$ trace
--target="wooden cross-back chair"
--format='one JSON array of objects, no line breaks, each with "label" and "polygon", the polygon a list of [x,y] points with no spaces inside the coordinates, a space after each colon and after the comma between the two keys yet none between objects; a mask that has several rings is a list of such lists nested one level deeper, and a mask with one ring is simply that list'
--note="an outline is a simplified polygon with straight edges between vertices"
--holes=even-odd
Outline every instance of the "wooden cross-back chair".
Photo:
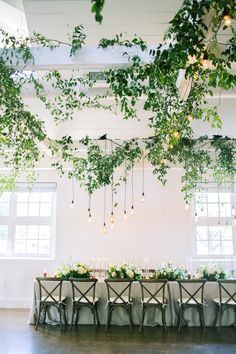
[{"label": "wooden cross-back chair", "polygon": [[74,323],[74,318],[76,315],[75,323],[78,324],[79,312],[80,308],[87,307],[90,309],[93,315],[94,325],[99,325],[99,322],[97,310],[97,305],[99,298],[95,296],[96,282],[97,284],[98,279],[86,278],[75,278],[70,280],[72,288],[72,313],[70,329],[71,331]]},{"label": "wooden cross-back chair", "polygon": [[161,310],[163,327],[166,331],[166,309],[168,305],[168,299],[170,294],[168,290],[168,298],[166,292],[166,287],[168,283],[168,279],[143,279],[139,281],[141,286],[141,300],[140,298],[141,306],[141,316],[140,331],[142,330],[145,317],[145,314],[148,309],[155,308]]},{"label": "wooden cross-back chair", "polygon": [[219,298],[217,298],[213,299],[217,307],[217,312],[216,319],[217,321],[217,314],[219,318],[219,325],[218,330],[220,333],[222,324],[222,320],[225,310],[229,309],[233,309],[236,313],[236,281],[235,279],[231,279],[225,280],[221,279],[223,280],[217,280],[219,288]]},{"label": "wooden cross-back chair", "polygon": [[59,314],[60,322],[60,326],[62,330],[62,316],[63,314],[65,324],[67,323],[65,311],[66,305],[65,300],[66,302],[66,298],[62,292],[63,280],[58,278],[50,277],[44,278],[46,277],[37,277],[36,279],[38,283],[39,296],[36,300],[37,306],[37,316],[36,325],[35,329],[37,330],[41,319],[41,315],[43,314],[43,323],[45,323],[47,314],[48,308],[52,306],[56,308]]},{"label": "wooden cross-back chair", "polygon": [[180,298],[177,300],[179,308],[178,325],[178,331],[180,331],[182,326],[182,322],[184,322],[184,313],[187,308],[194,308],[198,310],[200,321],[201,327],[205,330],[204,307],[206,304],[204,300],[204,290],[206,279],[193,279],[189,280],[177,280],[178,284],[179,284]]},{"label": "wooden cross-back chair", "polygon": [[107,321],[105,330],[106,332],[110,324],[113,310],[118,307],[122,307],[128,312],[130,329],[132,332],[132,306],[133,300],[131,296],[131,288],[133,280],[128,278],[124,279],[110,279],[110,278],[104,280],[106,284],[107,288],[107,308],[108,306]]}]

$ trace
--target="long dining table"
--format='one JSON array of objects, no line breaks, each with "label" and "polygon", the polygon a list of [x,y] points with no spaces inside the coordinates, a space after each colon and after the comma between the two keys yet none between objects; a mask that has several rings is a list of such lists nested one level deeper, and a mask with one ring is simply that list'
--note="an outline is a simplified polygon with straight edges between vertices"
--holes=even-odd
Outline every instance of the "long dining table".
[{"label": "long dining table", "polygon": [[[213,299],[219,297],[218,282],[211,282],[207,281],[205,287],[204,296],[206,304],[204,311],[206,326],[212,326],[215,324],[216,316],[216,306]],[[178,305],[177,300],[179,297],[179,288],[178,283],[174,281],[170,281],[168,284],[168,299],[169,305],[166,312],[166,320],[167,326],[177,326],[178,314]],[[96,295],[99,299],[98,306],[98,313],[100,324],[106,324],[107,314],[107,292],[106,285],[103,279],[99,279],[96,286]],[[140,303],[139,299],[141,298],[141,288],[139,282],[133,281],[131,293],[133,300],[132,313],[133,325],[140,325],[141,316]],[[33,296],[28,324],[36,324],[39,293],[39,288],[38,283],[35,279],[33,286],[34,287]],[[149,326],[162,325],[162,320],[160,311],[157,309],[151,309],[146,313],[144,325]],[[71,312],[71,301],[72,291],[70,281],[63,281],[63,293],[66,297],[66,311],[68,322],[70,324]],[[117,308],[113,315],[111,324],[118,325],[129,325],[129,320],[127,314],[122,308]],[[184,317],[188,326],[199,326],[200,324],[199,317],[197,311],[190,308],[185,311]],[[93,317],[91,311],[87,308],[85,308],[80,311],[79,320],[79,324],[93,324]],[[56,309],[52,305],[46,315],[46,323],[55,325],[59,323],[59,315]],[[233,310],[227,310],[224,315],[222,322],[222,326],[229,326],[235,324],[235,314]]]}]

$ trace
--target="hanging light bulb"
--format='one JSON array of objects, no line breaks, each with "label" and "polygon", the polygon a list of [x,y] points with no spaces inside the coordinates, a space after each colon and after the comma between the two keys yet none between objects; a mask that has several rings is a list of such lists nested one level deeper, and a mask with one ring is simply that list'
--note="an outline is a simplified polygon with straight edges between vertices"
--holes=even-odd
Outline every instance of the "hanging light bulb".
[{"label": "hanging light bulb", "polygon": [[102,231],[104,234],[108,232],[107,231],[106,223],[104,222]]},{"label": "hanging light bulb", "polygon": [[187,201],[185,204],[185,209],[186,211],[189,210],[189,203]]},{"label": "hanging light bulb", "polygon": [[113,222],[114,224],[114,215],[112,210],[111,214],[110,219],[111,224]]},{"label": "hanging light bulb", "polygon": [[114,226],[114,221],[115,223],[113,211],[111,211],[110,221],[111,223],[111,227],[113,230]]},{"label": "hanging light bulb", "polygon": [[187,119],[190,123],[193,119],[192,115],[188,115],[187,118]]},{"label": "hanging light bulb", "polygon": [[209,65],[208,55],[206,51],[203,56],[203,58],[201,62],[202,67],[206,69],[207,67],[208,69]]},{"label": "hanging light bulb", "polygon": [[198,222],[198,215],[196,211],[195,214],[195,222]]},{"label": "hanging light bulb", "polygon": [[124,219],[127,219],[127,212],[128,211],[124,210]]},{"label": "hanging light bulb", "polygon": [[90,208],[88,208],[88,222],[92,223],[90,222],[92,222],[92,217]]},{"label": "hanging light bulb", "polygon": [[236,214],[235,208],[233,204],[231,212],[233,216]]},{"label": "hanging light bulb", "polygon": [[225,11],[223,14],[223,21],[225,26],[231,26],[232,22],[232,20],[229,14]]},{"label": "hanging light bulb", "polygon": [[132,205],[131,207],[130,214],[133,215],[134,213],[134,206]]},{"label": "hanging light bulb", "polygon": [[91,206],[91,194],[89,194],[88,203],[88,207],[87,212],[88,222],[91,223],[92,221]]},{"label": "hanging light bulb", "polygon": [[75,193],[74,188],[74,179],[72,176],[72,198],[70,206],[71,210],[74,206]]},{"label": "hanging light bulb", "polygon": [[145,200],[144,186],[145,178],[145,172],[144,168],[145,160],[144,150],[142,153],[142,189],[141,202],[144,202]]},{"label": "hanging light bulb", "polygon": [[175,139],[179,139],[180,137],[180,133],[177,131],[176,130],[173,134],[173,135]]}]

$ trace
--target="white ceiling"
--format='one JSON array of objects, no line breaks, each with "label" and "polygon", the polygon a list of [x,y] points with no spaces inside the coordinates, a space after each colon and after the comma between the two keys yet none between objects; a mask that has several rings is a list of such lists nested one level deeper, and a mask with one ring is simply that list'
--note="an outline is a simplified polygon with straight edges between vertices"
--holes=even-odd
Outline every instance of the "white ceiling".
[{"label": "white ceiling", "polygon": [[[91,0],[65,0],[61,1],[55,0],[5,0],[8,6],[20,10],[24,9],[26,20],[30,35],[35,31],[44,34],[49,38],[56,39],[63,41],[68,41],[68,37],[72,32],[74,27],[79,24],[83,24],[87,35],[86,45],[97,45],[99,40],[103,37],[111,38],[116,34],[122,32],[126,32],[125,37],[131,38],[136,34],[143,38],[148,44],[152,45],[159,44],[162,40],[165,32],[168,27],[168,23],[181,6],[182,0],[106,0],[103,13],[104,19],[101,25],[97,24],[91,11]],[[85,110],[75,115],[75,120],[60,125],[56,127],[52,119],[48,113],[36,99],[26,95],[25,101],[33,112],[38,113],[41,119],[45,120],[47,129],[50,137],[55,138],[66,134],[70,134],[75,138],[80,138],[86,135],[96,138],[105,133],[107,133],[109,137],[117,139],[119,138],[124,139],[140,136],[145,136],[152,135],[152,133],[147,127],[147,122],[148,114],[143,113],[140,109],[141,121],[134,120],[124,121],[118,113],[118,117],[106,111],[96,110]],[[227,98],[224,93],[216,92],[215,97],[209,100],[210,104],[218,106],[219,112],[224,123],[224,127],[221,131],[217,129],[212,130],[205,124],[201,122],[193,122],[196,131],[196,135],[211,134],[226,134],[232,136],[236,136],[236,101],[235,94],[227,94]]]}]

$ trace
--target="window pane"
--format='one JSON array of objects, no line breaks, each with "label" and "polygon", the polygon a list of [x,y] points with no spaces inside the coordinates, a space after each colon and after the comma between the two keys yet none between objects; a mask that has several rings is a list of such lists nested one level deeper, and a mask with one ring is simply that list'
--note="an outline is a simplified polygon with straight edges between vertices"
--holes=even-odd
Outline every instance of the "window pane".
[{"label": "window pane", "polygon": [[[1,256],[6,255],[23,257],[21,256],[41,255],[47,257],[51,251],[51,225],[53,212],[54,194],[54,189],[52,189],[52,184],[42,186],[36,183],[33,190],[31,192],[22,185],[24,189],[20,186],[19,191],[14,193],[4,193],[0,195],[0,218],[3,224],[2,226],[0,223],[0,252]],[[10,234],[8,224],[10,223],[11,225]]]},{"label": "window pane", "polygon": [[39,203],[29,203],[29,216],[39,216]]},{"label": "window pane", "polygon": [[33,192],[29,194],[29,200],[30,204],[32,202],[36,202],[37,204],[40,200],[40,193],[34,192]]},{"label": "window pane", "polygon": [[220,203],[230,203],[230,193],[219,193],[219,199]]},{"label": "window pane", "polygon": [[200,255],[208,255],[208,241],[197,241],[197,254]]},{"label": "window pane", "polygon": [[224,226],[226,227],[222,227],[221,230],[221,239],[224,240],[232,240],[232,227],[230,226]]},{"label": "window pane", "polygon": [[18,192],[17,195],[17,202],[23,202],[27,203],[28,201],[29,193]]},{"label": "window pane", "polygon": [[219,213],[219,208],[218,204],[208,204],[208,216],[211,217],[218,217]]},{"label": "window pane", "polygon": [[9,203],[0,203],[0,216],[9,216]]},{"label": "window pane", "polygon": [[41,203],[40,206],[40,216],[51,216],[51,203]]},{"label": "window pane", "polygon": [[15,243],[15,253],[17,254],[21,254],[26,253],[26,240],[16,240]]},{"label": "window pane", "polygon": [[28,240],[27,243],[27,253],[31,253],[32,255],[32,253],[37,254],[38,252],[38,240]]},{"label": "window pane", "polygon": [[7,242],[8,230],[8,226],[6,225],[0,225],[0,253],[2,254],[6,254],[7,250]]},{"label": "window pane", "polygon": [[202,240],[207,240],[208,238],[208,227],[206,226],[198,226],[197,229],[197,239]]},{"label": "window pane", "polygon": [[230,241],[222,241],[222,254],[225,255],[233,255],[234,251],[233,253],[233,243]]},{"label": "window pane", "polygon": [[207,198],[208,196],[208,203],[218,203],[218,193],[208,193]]},{"label": "window pane", "polygon": [[48,225],[44,225],[46,226],[39,226],[39,239],[50,239],[50,226]]},{"label": "window pane", "polygon": [[39,243],[39,253],[42,254],[49,254],[50,252],[50,244],[49,240],[40,240]]},{"label": "window pane", "polygon": [[28,214],[28,204],[26,203],[17,203],[17,216],[27,216]]},{"label": "window pane", "polygon": [[210,226],[209,229],[209,239],[212,240],[220,240],[220,237],[221,227],[217,226]]},{"label": "window pane", "polygon": [[205,193],[196,193],[196,199],[195,197],[196,203],[207,203],[207,194]]},{"label": "window pane", "polygon": [[27,238],[30,239],[38,239],[38,226],[34,225],[29,225],[28,228],[28,233]]},{"label": "window pane", "polygon": [[50,193],[42,193],[40,194],[41,198],[41,202],[51,203],[52,199],[52,194]]},{"label": "window pane", "polygon": [[220,216],[223,217],[231,217],[231,205],[229,204],[220,204]]},{"label": "window pane", "polygon": [[207,204],[197,204],[196,207],[196,211],[198,216],[202,217],[206,217],[207,215]]},{"label": "window pane", "polygon": [[209,241],[209,254],[214,255],[221,255],[221,242],[219,241]]},{"label": "window pane", "polygon": [[15,239],[26,239],[27,233],[27,226],[25,225],[17,225],[16,228]]},{"label": "window pane", "polygon": [[0,195],[0,202],[3,203],[9,203],[10,197],[10,193],[6,192],[4,192],[4,193]]}]

